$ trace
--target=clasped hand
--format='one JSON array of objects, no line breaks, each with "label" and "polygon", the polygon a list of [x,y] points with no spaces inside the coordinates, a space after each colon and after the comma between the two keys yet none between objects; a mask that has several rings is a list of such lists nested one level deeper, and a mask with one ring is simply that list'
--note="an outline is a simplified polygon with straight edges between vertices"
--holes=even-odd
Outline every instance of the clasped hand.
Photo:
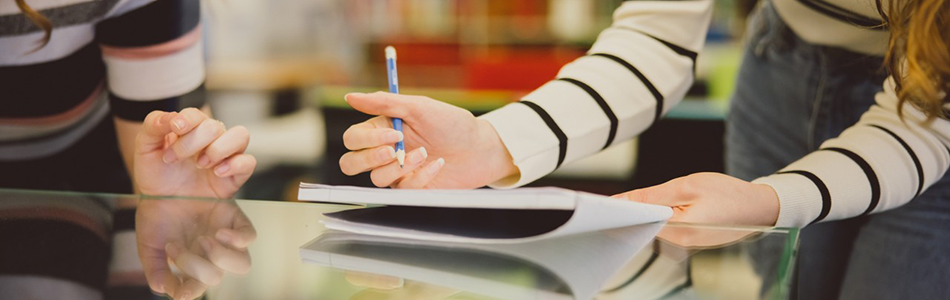
[{"label": "clasped hand", "polygon": [[155,111],[147,116],[137,136],[133,161],[133,179],[138,192],[147,195],[231,198],[249,178],[256,166],[256,159],[251,155],[244,153],[249,143],[249,133],[244,127],[238,126],[228,129],[220,122],[209,117],[198,109],[188,107],[179,113]]}]

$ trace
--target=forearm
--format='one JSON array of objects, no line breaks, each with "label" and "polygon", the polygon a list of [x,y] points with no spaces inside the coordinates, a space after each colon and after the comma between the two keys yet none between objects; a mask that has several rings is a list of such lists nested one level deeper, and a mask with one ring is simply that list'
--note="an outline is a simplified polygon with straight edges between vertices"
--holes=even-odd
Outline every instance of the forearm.
[{"label": "forearm", "polygon": [[877,104],[864,114],[859,122],[846,130],[839,137],[827,141],[816,151],[791,164],[777,173],[753,182],[771,185],[779,196],[780,208],[777,226],[790,227],[800,227],[816,222],[849,218],[884,211],[904,205],[943,177],[950,164],[950,151],[945,145],[950,138],[950,120],[938,119],[928,122],[922,112],[909,105],[905,105],[903,120],[897,113],[897,99],[893,89],[893,82],[889,80],[884,91],[877,96]]},{"label": "forearm", "polygon": [[598,152],[616,143],[633,138],[653,124],[684,96],[692,82],[696,54],[702,46],[712,10],[712,1],[638,1],[626,3],[615,12],[613,25],[602,32],[588,54],[563,67],[555,80],[549,82],[517,102],[480,117],[493,125],[521,174],[492,184],[493,187],[511,187],[523,185],[549,173],[564,164]]},{"label": "forearm", "polygon": [[[116,135],[120,152],[127,171],[130,176],[134,174],[133,169],[135,145],[135,138],[142,126],[142,121],[131,121],[116,117],[113,117],[115,125]],[[133,190],[136,194],[139,192],[134,183],[136,181],[132,177],[133,186]]]}]

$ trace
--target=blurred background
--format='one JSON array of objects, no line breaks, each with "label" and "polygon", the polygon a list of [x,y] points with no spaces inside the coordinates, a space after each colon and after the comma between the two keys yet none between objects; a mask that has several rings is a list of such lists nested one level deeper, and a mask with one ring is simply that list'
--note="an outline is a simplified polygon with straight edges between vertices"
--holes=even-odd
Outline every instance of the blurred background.
[{"label": "blurred background", "polygon": [[[371,186],[368,175],[349,177],[342,174],[337,163],[343,153],[342,134],[347,127],[371,117],[348,108],[342,96],[350,92],[369,92],[387,89],[383,48],[391,44],[398,49],[401,93],[425,95],[469,109],[477,115],[514,101],[554,77],[562,65],[584,54],[602,30],[610,25],[612,12],[624,1],[614,0],[202,0],[208,69],[207,79],[208,97],[216,117],[230,126],[243,124],[253,133],[249,150],[261,163],[239,198],[295,201],[298,182]],[[698,57],[697,79],[686,100],[673,109],[664,120],[633,141],[621,143],[600,154],[568,165],[532,185],[537,186],[558,186],[604,194],[612,194],[655,184],[696,171],[722,171],[724,118],[739,61],[745,19],[756,0],[718,0],[705,48]]]}]

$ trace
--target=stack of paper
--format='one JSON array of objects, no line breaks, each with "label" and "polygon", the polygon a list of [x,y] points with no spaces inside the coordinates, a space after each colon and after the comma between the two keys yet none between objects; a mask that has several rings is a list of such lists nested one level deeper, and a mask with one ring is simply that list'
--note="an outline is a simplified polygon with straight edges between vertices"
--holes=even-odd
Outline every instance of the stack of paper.
[{"label": "stack of paper", "polygon": [[522,243],[556,237],[668,220],[673,211],[668,207],[621,200],[599,195],[556,188],[525,188],[509,190],[402,190],[335,186],[301,183],[298,198],[304,201],[311,201],[368,205],[367,207],[327,214],[328,220],[323,221],[327,228],[369,235],[449,242],[476,243]]}]

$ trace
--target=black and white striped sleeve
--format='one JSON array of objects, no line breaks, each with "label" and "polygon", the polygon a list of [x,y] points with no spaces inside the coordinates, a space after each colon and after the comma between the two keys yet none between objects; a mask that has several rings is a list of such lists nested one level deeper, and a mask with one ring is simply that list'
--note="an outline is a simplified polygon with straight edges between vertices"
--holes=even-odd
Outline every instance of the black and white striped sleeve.
[{"label": "black and white striped sleeve", "polygon": [[96,24],[96,37],[99,42],[106,69],[111,109],[115,116],[127,120],[142,121],[152,110],[176,111],[185,106],[203,106],[203,99],[194,103],[183,103],[184,96],[195,91],[202,92],[205,76],[202,35],[200,21],[200,2],[193,0],[122,0],[106,19]]},{"label": "black and white striped sleeve", "polygon": [[627,1],[615,11],[613,25],[602,32],[588,54],[562,67],[556,78],[526,96],[522,100],[486,114],[480,117],[493,125],[520,170],[520,175],[493,183],[491,187],[504,188],[520,186],[535,180],[553,171],[562,165],[598,152],[611,145],[635,137],[654,123],[683,97],[692,83],[696,56],[703,44],[710,20],[713,1]]},{"label": "black and white striped sleeve", "polygon": [[950,148],[945,147],[950,143],[950,121],[939,118],[928,123],[924,114],[910,104],[905,104],[903,111],[904,117],[903,122],[897,112],[898,99],[894,91],[894,80],[889,78],[884,85],[884,91],[876,95],[876,104],[862,116],[859,122],[845,130],[841,135],[822,144],[819,150],[809,154],[772,175],[758,179],[752,182],[771,186],[776,192],[780,201],[780,212],[776,226],[787,227],[801,227],[817,222],[842,219],[889,210],[907,203],[943,177],[950,164]]}]

